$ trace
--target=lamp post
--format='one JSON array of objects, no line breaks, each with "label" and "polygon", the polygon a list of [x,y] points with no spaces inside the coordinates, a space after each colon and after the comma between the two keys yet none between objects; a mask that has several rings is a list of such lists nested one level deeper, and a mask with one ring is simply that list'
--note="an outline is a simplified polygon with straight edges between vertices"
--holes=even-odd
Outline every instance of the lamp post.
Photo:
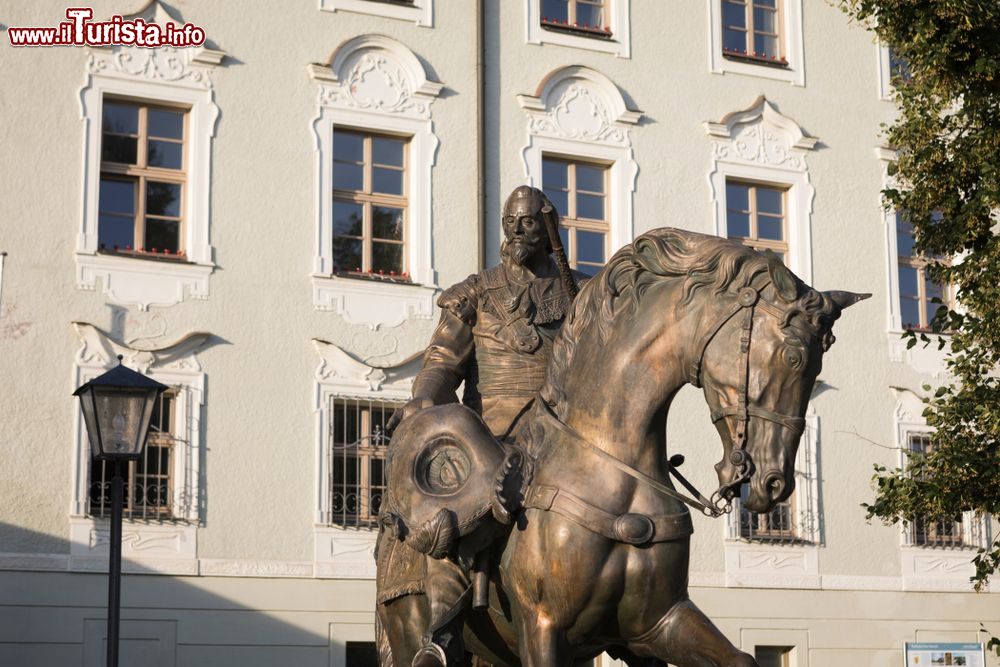
[{"label": "lamp post", "polygon": [[113,469],[111,484],[111,516],[109,550],[109,580],[107,646],[107,667],[118,667],[121,563],[121,543],[123,504],[123,464],[138,461],[145,443],[152,414],[157,398],[168,387],[122,365],[122,356],[118,355],[118,366],[79,387],[73,394],[79,397],[93,457],[97,460],[111,462]]}]

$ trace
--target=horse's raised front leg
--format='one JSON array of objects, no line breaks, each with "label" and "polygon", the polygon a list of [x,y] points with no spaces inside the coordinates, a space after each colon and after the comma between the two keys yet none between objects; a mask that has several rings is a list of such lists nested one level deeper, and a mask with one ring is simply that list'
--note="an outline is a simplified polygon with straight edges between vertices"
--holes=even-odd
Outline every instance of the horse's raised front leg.
[{"label": "horse's raised front leg", "polygon": [[628,648],[639,655],[656,657],[679,667],[760,667],[754,658],[736,648],[700,610],[688,599],[676,603],[665,616],[649,631],[642,636],[628,643]]}]

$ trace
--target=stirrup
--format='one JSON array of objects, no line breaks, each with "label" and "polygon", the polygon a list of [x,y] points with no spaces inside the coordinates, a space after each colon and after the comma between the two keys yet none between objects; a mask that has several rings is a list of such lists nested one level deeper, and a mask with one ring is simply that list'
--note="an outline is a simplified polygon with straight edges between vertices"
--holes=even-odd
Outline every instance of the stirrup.
[{"label": "stirrup", "polygon": [[432,642],[428,642],[416,652],[412,661],[411,667],[447,667],[447,658],[443,648]]}]

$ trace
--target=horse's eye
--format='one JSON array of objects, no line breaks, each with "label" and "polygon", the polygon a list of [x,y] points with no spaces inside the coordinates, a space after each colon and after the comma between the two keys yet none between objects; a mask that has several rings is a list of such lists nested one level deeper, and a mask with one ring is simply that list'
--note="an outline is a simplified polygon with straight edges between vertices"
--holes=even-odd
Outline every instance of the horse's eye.
[{"label": "horse's eye", "polygon": [[798,369],[802,364],[802,353],[798,349],[792,348],[786,348],[783,357],[786,364],[793,369]]}]

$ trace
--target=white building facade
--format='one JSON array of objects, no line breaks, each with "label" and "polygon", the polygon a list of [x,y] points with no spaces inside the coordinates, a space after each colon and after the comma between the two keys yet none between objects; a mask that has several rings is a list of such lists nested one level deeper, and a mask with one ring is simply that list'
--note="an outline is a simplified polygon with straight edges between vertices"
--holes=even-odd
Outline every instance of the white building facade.
[{"label": "white building facade", "polygon": [[[690,595],[734,642],[769,666],[901,665],[903,642],[983,642],[979,627],[1000,628],[996,594],[971,592],[972,557],[998,529],[993,519],[972,516],[889,527],[864,521],[873,465],[901,466],[905,450],[934,447],[921,413],[924,388],[945,380],[941,353],[900,344],[904,329],[925,326],[943,289],[926,282],[903,223],[879,203],[892,153],[880,145],[879,125],[892,119],[889,54],[827,1],[803,0],[327,0],[266,5],[235,2],[95,2],[95,20],[120,15],[157,23],[195,23],[208,37],[199,48],[0,47],[4,195],[0,209],[0,448],[0,665],[93,665],[103,664],[109,502],[105,470],[91,458],[73,389],[124,359],[125,364],[171,387],[157,407],[146,457],[130,469],[123,547],[122,661],[150,665],[365,665],[374,636],[374,524],[383,485],[384,422],[408,392],[436,318],[439,291],[498,260],[501,206],[507,193],[523,182],[545,189],[561,211],[568,256],[576,268],[593,274],[620,247],[651,228],[670,226],[731,237],[778,252],[797,275],[815,287],[875,293],[843,316],[807,413],[793,499],[765,517],[738,511],[720,520],[694,516]],[[721,448],[699,391],[681,392],[668,421],[669,448],[686,455],[685,474],[710,489]],[[3,6],[4,27],[53,26],[66,19],[66,5],[48,1]]]}]

